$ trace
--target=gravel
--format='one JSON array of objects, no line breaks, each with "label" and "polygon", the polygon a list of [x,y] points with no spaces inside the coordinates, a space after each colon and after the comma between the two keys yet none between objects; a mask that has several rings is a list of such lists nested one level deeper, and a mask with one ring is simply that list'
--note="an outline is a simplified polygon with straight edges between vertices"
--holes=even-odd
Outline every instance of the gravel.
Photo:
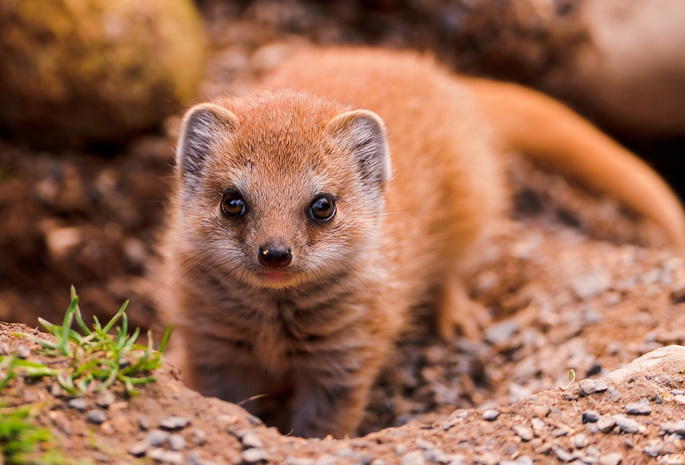
[{"label": "gravel", "polygon": [[159,424],[159,428],[169,431],[175,431],[183,429],[190,424],[189,420],[183,417],[176,416],[172,416],[161,420]]},{"label": "gravel", "polygon": [[98,425],[104,423],[108,418],[106,412],[102,410],[98,409],[93,409],[86,412],[86,417],[89,422]]}]

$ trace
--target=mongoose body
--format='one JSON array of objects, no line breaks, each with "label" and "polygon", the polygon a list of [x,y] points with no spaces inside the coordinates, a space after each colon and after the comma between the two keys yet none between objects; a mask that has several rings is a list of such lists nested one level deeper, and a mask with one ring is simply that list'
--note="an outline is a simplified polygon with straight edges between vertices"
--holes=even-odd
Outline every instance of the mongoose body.
[{"label": "mongoose body", "polygon": [[[163,248],[165,259],[161,275],[169,287],[162,303],[165,315],[175,324],[174,350],[186,382],[203,393],[236,402],[259,396],[244,405],[284,431],[303,436],[351,435],[357,426],[371,385],[416,305],[427,303],[435,306],[439,333],[448,339],[459,325],[470,326],[472,305],[462,283],[463,273],[487,245],[487,240],[505,213],[508,198],[502,172],[502,147],[522,148],[558,164],[560,168],[606,190],[653,219],[676,245],[682,245],[685,220],[676,198],[649,168],[560,104],[521,87],[455,77],[426,58],[414,54],[364,49],[310,51],[290,60],[264,83],[266,89],[247,96],[198,105],[186,113],[177,152],[177,187],[171,199],[170,217]],[[610,179],[616,168],[625,174],[621,182],[633,183],[630,190]]]}]

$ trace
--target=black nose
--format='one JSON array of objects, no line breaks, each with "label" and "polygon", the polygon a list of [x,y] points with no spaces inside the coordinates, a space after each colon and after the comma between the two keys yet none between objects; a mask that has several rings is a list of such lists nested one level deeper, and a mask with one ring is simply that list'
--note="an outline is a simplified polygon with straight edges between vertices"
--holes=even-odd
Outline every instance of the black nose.
[{"label": "black nose", "polygon": [[258,258],[260,265],[271,267],[284,267],[290,264],[292,259],[292,255],[290,249],[283,245],[279,244],[267,244],[259,248]]}]

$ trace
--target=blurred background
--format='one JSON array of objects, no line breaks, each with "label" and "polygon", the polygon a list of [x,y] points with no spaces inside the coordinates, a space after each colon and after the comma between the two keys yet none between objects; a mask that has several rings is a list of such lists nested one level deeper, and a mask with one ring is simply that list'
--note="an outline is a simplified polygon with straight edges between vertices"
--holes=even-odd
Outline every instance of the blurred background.
[{"label": "blurred background", "polygon": [[684,197],[685,106],[685,2],[677,0],[354,0],[339,2],[308,0],[146,0],[0,0],[0,297],[0,320],[36,325],[37,315],[57,320],[68,306],[69,285],[75,284],[85,311],[104,317],[113,313],[126,298],[133,300],[128,312],[134,326],[151,327],[155,316],[149,297],[155,292],[142,279],[146,268],[155,260],[154,242],[162,223],[173,164],[173,152],[181,115],[189,105],[227,93],[246,93],[294,49],[310,45],[365,44],[430,52],[451,69],[467,74],[516,81],[554,95],[590,119],[652,164]]}]

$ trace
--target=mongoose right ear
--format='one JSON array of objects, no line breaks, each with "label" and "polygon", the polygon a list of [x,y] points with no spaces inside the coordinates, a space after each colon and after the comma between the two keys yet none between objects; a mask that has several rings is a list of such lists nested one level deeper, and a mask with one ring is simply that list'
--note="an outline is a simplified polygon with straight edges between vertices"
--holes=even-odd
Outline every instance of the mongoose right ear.
[{"label": "mongoose right ear", "polygon": [[215,144],[227,139],[235,130],[238,124],[238,118],[230,111],[218,105],[208,103],[204,103],[195,106],[188,111],[183,119],[176,157],[177,164],[184,182],[191,182],[199,176],[204,165],[206,159]]},{"label": "mongoose right ear", "polygon": [[360,169],[363,180],[374,188],[382,188],[390,177],[390,156],[385,127],[381,118],[373,112],[366,110],[355,110],[340,114],[332,119],[326,126],[326,131],[333,136],[334,140],[350,151]]}]

